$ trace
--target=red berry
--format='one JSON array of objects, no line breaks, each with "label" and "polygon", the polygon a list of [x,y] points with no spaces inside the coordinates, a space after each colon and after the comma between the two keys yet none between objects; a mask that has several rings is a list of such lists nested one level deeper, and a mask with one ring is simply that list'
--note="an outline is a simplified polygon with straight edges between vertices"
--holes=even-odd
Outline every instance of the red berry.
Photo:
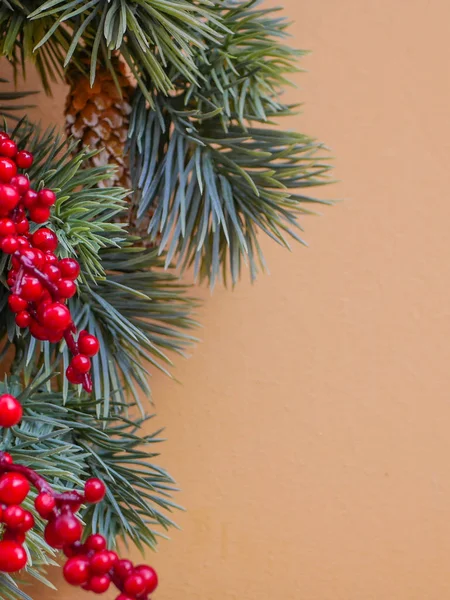
[{"label": "red berry", "polygon": [[69,279],[74,280],[77,278],[80,272],[80,267],[79,263],[75,259],[69,258],[65,258],[60,260],[58,265],[61,270],[62,276]]},{"label": "red berry", "polygon": [[97,354],[99,350],[99,342],[97,338],[93,335],[86,333],[82,336],[82,331],[79,336],[78,343],[78,348],[81,353],[86,356],[91,357]]},{"label": "red berry", "polygon": [[0,181],[5,183],[9,183],[12,178],[17,174],[17,168],[15,163],[10,159],[6,157],[0,157]]},{"label": "red berry", "polygon": [[11,505],[6,508],[3,514],[3,521],[7,527],[14,529],[22,523],[24,519],[26,511],[22,507],[15,505]]},{"label": "red berry", "polygon": [[122,593],[118,595],[115,600],[135,600],[135,599],[125,594]]},{"label": "red berry", "polygon": [[4,474],[0,477],[0,501],[8,505],[21,504],[27,496],[30,490],[30,486],[28,480],[21,474],[9,472]]},{"label": "red berry", "polygon": [[16,542],[17,543],[22,544],[24,543],[26,538],[25,533],[10,529],[5,529],[4,533],[3,534],[3,540],[7,540]]},{"label": "red berry", "polygon": [[40,229],[39,229],[33,234],[31,239],[32,245],[44,251],[55,251],[58,245],[58,240],[55,232],[45,227]]},{"label": "red berry", "polygon": [[10,235],[14,235],[16,232],[16,227],[14,223],[11,219],[7,218],[1,218],[0,221],[0,235],[1,237]]},{"label": "red berry", "polygon": [[29,216],[32,221],[38,224],[44,223],[49,220],[50,214],[50,209],[44,206],[36,205],[29,209]]},{"label": "red berry", "polygon": [[19,243],[15,235],[9,235],[4,238],[1,243],[1,247],[2,251],[6,254],[12,254],[16,251],[17,251],[19,247]]},{"label": "red berry", "polygon": [[33,516],[30,512],[25,510],[25,514],[24,515],[21,523],[14,529],[20,533],[24,533],[30,530],[34,527],[35,523],[34,517]]},{"label": "red berry", "polygon": [[89,579],[89,583],[90,589],[93,593],[100,594],[106,592],[110,585],[111,580],[108,575],[95,575]]},{"label": "red berry", "polygon": [[94,551],[99,552],[106,549],[106,539],[102,535],[98,534],[91,534],[86,540],[85,544],[87,549]]},{"label": "red berry", "polygon": [[34,159],[32,153],[25,150],[22,150],[17,153],[16,158],[16,163],[18,167],[22,169],[26,169],[32,166]]},{"label": "red berry", "polygon": [[67,279],[61,279],[58,283],[58,289],[59,293],[62,298],[69,298],[73,297],[77,289],[76,285],[73,280]]},{"label": "red berry", "polygon": [[1,452],[0,455],[0,462],[2,462],[5,464],[13,464],[13,460],[11,455],[9,453],[5,452]]},{"label": "red berry", "polygon": [[24,194],[23,201],[25,208],[30,209],[36,206],[38,201],[38,193],[34,190],[30,189]]},{"label": "red berry", "polygon": [[67,368],[65,373],[67,380],[71,383],[76,385],[81,384],[84,382],[84,376],[73,368],[70,364]]},{"label": "red berry", "polygon": [[5,140],[10,139],[9,135],[5,132],[4,131],[0,131],[0,142]]},{"label": "red berry", "polygon": [[30,186],[30,182],[28,178],[24,175],[18,174],[11,179],[10,184],[16,188],[21,196],[27,192],[29,190]]},{"label": "red berry", "polygon": [[44,288],[40,282],[36,277],[25,275],[22,280],[22,284],[20,292],[22,298],[30,302],[37,301],[41,296]]},{"label": "red berry", "polygon": [[22,418],[23,411],[20,402],[13,396],[9,394],[2,394],[0,397],[0,426],[8,428],[14,426],[18,424]]},{"label": "red berry", "polygon": [[100,479],[96,478],[89,478],[85,483],[84,492],[85,500],[89,503],[97,503],[103,500],[106,492],[106,488],[104,483]]},{"label": "red berry", "polygon": [[56,502],[53,496],[45,492],[40,492],[36,498],[34,503],[37,513],[43,518],[48,518],[51,514],[56,506]]},{"label": "red berry", "polygon": [[16,223],[16,229],[17,233],[21,235],[26,234],[29,232],[29,228],[30,228],[28,219],[25,217]]},{"label": "red berry", "polygon": [[69,309],[66,306],[59,302],[54,302],[45,308],[42,315],[42,324],[51,331],[62,331],[66,329],[71,322],[71,318]]},{"label": "red berry", "polygon": [[15,322],[19,328],[25,328],[29,326],[31,321],[31,316],[29,312],[25,311],[22,311],[17,314],[15,318]]},{"label": "red berry", "polygon": [[124,591],[129,595],[135,597],[144,592],[146,588],[146,584],[144,578],[137,573],[133,573],[125,579],[124,586]]},{"label": "red berry", "polygon": [[126,559],[120,559],[114,568],[115,572],[119,578],[123,580],[127,578],[133,571],[133,566],[132,562]]},{"label": "red berry", "polygon": [[18,191],[12,186],[7,184],[0,184],[0,210],[3,216],[5,216],[15,208],[19,202],[20,198]]},{"label": "red berry", "polygon": [[70,513],[66,513],[57,517],[54,522],[54,530],[56,534],[64,543],[72,543],[79,540],[82,534],[82,525],[78,519]]},{"label": "red berry", "polygon": [[9,306],[11,310],[15,313],[21,312],[22,311],[26,309],[28,305],[27,301],[20,297],[20,296],[14,294],[9,296],[8,301]]},{"label": "red berry", "polygon": [[116,565],[119,559],[117,553],[113,551],[110,551],[108,552],[110,557],[111,565],[114,566]]},{"label": "red berry", "polygon": [[61,273],[60,272],[59,268],[55,265],[50,264],[46,264],[43,269],[44,274],[46,274],[48,278],[51,282],[59,282]]},{"label": "red berry", "polygon": [[44,530],[44,537],[47,543],[52,547],[58,549],[62,549],[66,541],[61,538],[56,530],[55,525],[56,520],[52,520],[47,523]]},{"label": "red berry", "polygon": [[[19,243],[19,249],[22,250],[29,249],[30,247],[30,243],[26,237],[24,236],[19,236],[17,239]],[[16,265],[13,257],[13,265],[16,266]]]},{"label": "red berry", "polygon": [[144,580],[145,584],[145,592],[150,595],[156,588],[158,584],[158,579],[156,571],[151,567],[147,565],[138,565],[135,569],[135,573],[139,574]]},{"label": "red berry", "polygon": [[55,204],[56,200],[56,195],[52,190],[45,188],[38,193],[38,200],[39,204],[43,206],[50,207]]},{"label": "red berry", "polygon": [[5,156],[9,158],[13,158],[16,156],[17,152],[17,147],[16,143],[12,140],[11,139],[7,139],[0,142],[0,155]]},{"label": "red berry", "polygon": [[58,259],[55,254],[51,252],[47,252],[45,255],[45,260],[47,264],[56,265],[58,261]]},{"label": "red berry", "polygon": [[78,541],[71,544],[65,544],[63,547],[63,551],[66,557],[71,558],[71,557],[79,555],[83,553],[85,549],[83,544],[79,541]]},{"label": "red berry", "polygon": [[65,579],[69,584],[77,586],[81,585],[84,583],[86,583],[89,577],[89,562],[87,558],[81,556],[77,556],[68,559],[63,569],[63,574]]},{"label": "red berry", "polygon": [[0,541],[0,572],[5,572],[9,573],[18,571],[25,567],[27,560],[27,555],[22,545],[16,542],[7,540]]},{"label": "red berry", "polygon": [[45,327],[44,327],[39,323],[33,319],[32,319],[29,326],[30,332],[32,336],[39,340],[43,341],[47,341],[49,338],[49,333]]},{"label": "red berry", "polygon": [[111,569],[113,562],[112,564],[111,558],[107,549],[102,551],[98,552],[91,557],[90,564],[90,568],[93,573],[101,575],[107,573]]},{"label": "red berry", "polygon": [[82,374],[88,373],[91,367],[91,363],[90,359],[86,356],[81,354],[78,354],[72,358],[71,363],[72,368],[76,371]]}]

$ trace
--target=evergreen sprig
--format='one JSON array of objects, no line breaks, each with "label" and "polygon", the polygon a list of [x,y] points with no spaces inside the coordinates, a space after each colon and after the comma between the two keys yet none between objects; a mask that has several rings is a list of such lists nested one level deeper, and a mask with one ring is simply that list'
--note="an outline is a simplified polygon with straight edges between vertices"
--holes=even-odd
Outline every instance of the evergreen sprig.
[{"label": "evergreen sprig", "polygon": [[[142,549],[155,546],[157,539],[166,529],[174,524],[167,514],[179,507],[170,499],[175,489],[173,480],[154,460],[158,455],[154,448],[161,441],[159,432],[143,435],[142,428],[148,418],[129,419],[123,416],[98,420],[96,402],[84,394],[80,397],[72,393],[65,399],[61,393],[48,391],[45,385],[47,378],[42,372],[24,388],[22,376],[14,376],[0,385],[0,393],[13,393],[22,401],[25,415],[20,425],[10,430],[0,429],[0,450],[8,449],[15,461],[39,472],[57,491],[82,487],[84,481],[91,476],[101,477],[109,489],[103,503],[82,509],[79,516],[87,523],[86,534],[94,530],[106,536],[111,547],[116,545],[118,536],[126,541],[131,541]],[[45,583],[43,568],[55,562],[55,552],[44,542],[42,522],[37,518],[37,528],[27,536],[27,548],[32,558],[27,572]],[[22,593],[15,587],[14,578],[3,576],[0,598],[20,598]],[[34,490],[27,501],[27,509],[32,511],[35,494]]]},{"label": "evergreen sprig", "polygon": [[295,62],[301,53],[284,45],[287,22],[277,17],[274,9],[259,9],[256,2],[223,2],[215,3],[215,11],[229,33],[198,55],[199,67],[205,74],[205,84],[193,85],[178,72],[171,70],[171,77],[176,83],[178,94],[168,97],[155,91],[150,106],[142,92],[137,92],[134,98],[130,132],[130,158],[133,188],[137,190],[138,218],[144,218],[150,209],[152,216],[148,230],[151,239],[158,240],[160,251],[166,251],[168,263],[177,256],[177,265],[184,267],[194,264],[196,274],[214,284],[222,270],[225,281],[229,271],[234,285],[239,280],[242,263],[248,263],[252,279],[264,264],[257,234],[262,231],[277,242],[289,248],[289,237],[302,241],[297,216],[310,212],[306,205],[319,201],[311,197],[306,189],[329,182],[328,157],[323,146],[308,136],[282,130],[275,124],[277,118],[292,113],[295,107],[282,104],[279,91],[287,83],[287,76],[296,70]]}]

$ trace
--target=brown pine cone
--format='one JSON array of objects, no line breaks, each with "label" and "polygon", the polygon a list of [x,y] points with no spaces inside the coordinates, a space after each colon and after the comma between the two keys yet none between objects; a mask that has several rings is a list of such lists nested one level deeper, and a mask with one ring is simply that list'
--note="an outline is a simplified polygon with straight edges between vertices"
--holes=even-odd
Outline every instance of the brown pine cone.
[{"label": "brown pine cone", "polygon": [[125,73],[125,69],[119,59],[115,59],[115,69],[120,89],[119,91],[109,70],[101,68],[97,70],[94,86],[90,86],[89,77],[74,68],[68,72],[67,78],[71,88],[67,98],[65,111],[66,121],[66,133],[79,140],[83,147],[100,150],[91,160],[93,166],[116,165],[117,170],[110,179],[100,183],[103,188],[118,185],[129,189],[131,185],[128,162],[125,151],[129,125],[129,116],[131,111],[130,100],[134,88]]}]

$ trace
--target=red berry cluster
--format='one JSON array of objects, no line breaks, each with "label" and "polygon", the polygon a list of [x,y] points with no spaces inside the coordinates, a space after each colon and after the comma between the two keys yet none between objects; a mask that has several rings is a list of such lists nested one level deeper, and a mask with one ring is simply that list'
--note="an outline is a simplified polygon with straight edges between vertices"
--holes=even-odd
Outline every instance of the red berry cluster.
[{"label": "red berry cluster", "polygon": [[77,261],[71,258],[58,259],[55,253],[58,247],[58,240],[54,231],[44,226],[30,234],[30,221],[40,225],[49,219],[51,206],[56,202],[56,195],[52,190],[44,188],[38,192],[30,188],[30,182],[26,175],[18,173],[18,169],[27,169],[33,164],[33,155],[25,150],[18,151],[17,144],[4,132],[0,132],[0,248],[4,253],[12,255],[7,281],[12,293],[8,300],[10,309],[16,314],[15,321],[20,328],[28,328],[35,338],[55,343],[65,339],[73,357],[65,375],[71,383],[82,384],[86,391],[92,391],[92,384],[89,372],[91,368],[91,359],[99,350],[98,338],[83,331],[76,342],[74,338],[75,330],[66,301],[76,293],[76,280],[80,272],[80,267]]},{"label": "red berry cluster", "polygon": [[99,594],[105,592],[113,583],[120,592],[115,600],[144,600],[156,589],[158,581],[157,574],[149,565],[134,565],[128,560],[120,560],[114,551],[108,550],[105,538],[98,534],[92,534],[82,543],[83,526],[75,514],[83,503],[97,503],[103,500],[106,490],[105,486],[101,480],[93,478],[86,481],[83,494],[73,491],[57,494],[42,477],[30,469],[21,465],[14,464],[11,456],[5,452],[0,452],[0,522],[3,526],[3,534],[0,543],[0,572],[15,572],[24,568],[27,562],[27,556],[23,545],[27,531],[33,528],[35,522],[32,514],[21,507],[29,492],[31,483],[39,492],[34,503],[37,514],[42,518],[48,521],[44,531],[44,537],[48,544],[54,548],[63,550],[67,560],[63,568],[64,577],[68,583]]}]

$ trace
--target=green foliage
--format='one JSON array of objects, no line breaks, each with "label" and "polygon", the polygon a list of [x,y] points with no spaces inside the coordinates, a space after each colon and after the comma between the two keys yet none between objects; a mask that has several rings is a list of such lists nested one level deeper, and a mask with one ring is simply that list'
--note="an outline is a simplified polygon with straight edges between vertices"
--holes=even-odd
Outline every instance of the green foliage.
[{"label": "green foliage", "polygon": [[[141,433],[146,419],[129,419],[119,416],[98,421],[95,402],[84,394],[80,396],[70,393],[65,400],[61,393],[47,391],[45,376],[40,375],[26,387],[21,386],[22,377],[15,377],[0,386],[0,393],[7,391],[18,396],[23,404],[25,416],[20,425],[10,430],[0,430],[0,450],[7,449],[18,463],[25,465],[40,473],[59,491],[75,488],[81,489],[85,480],[92,476],[100,477],[107,485],[107,495],[103,503],[81,509],[80,515],[86,525],[86,535],[93,531],[106,535],[110,547],[115,547],[117,536],[132,542],[142,549],[155,546],[158,537],[173,523],[167,514],[177,507],[171,499],[174,488],[173,479],[153,461],[157,455],[154,445],[160,442],[159,432],[149,435]],[[37,528],[27,538],[27,548],[32,558],[28,571],[42,581],[44,565],[54,564],[55,553],[42,538],[44,522],[36,515]],[[14,589],[13,578],[4,576],[1,585],[0,598],[20,598],[22,593]],[[27,508],[33,511],[34,490],[27,501]]]},{"label": "green foliage", "polygon": [[[196,340],[186,332],[195,325],[191,313],[196,303],[187,296],[187,286],[180,284],[176,275],[163,269],[164,261],[155,249],[147,249],[124,231],[122,224],[113,221],[123,210],[126,191],[120,188],[97,188],[97,183],[109,177],[109,167],[89,168],[84,163],[93,153],[82,152],[75,154],[73,144],[63,141],[51,130],[43,131],[21,122],[12,133],[20,146],[30,148],[35,154],[35,162],[29,172],[33,187],[49,186],[57,192],[57,201],[51,221],[61,244],[61,255],[78,257],[82,268],[82,279],[78,295],[69,302],[75,324],[80,330],[85,328],[98,337],[101,343],[101,352],[93,360],[94,398],[99,401],[97,405],[98,414],[108,415],[112,411],[120,411],[126,402],[126,390],[130,391],[139,403],[138,389],[149,397],[148,370],[149,364],[169,374],[167,368],[172,364],[169,353],[183,354],[185,348]],[[38,341],[15,326],[13,316],[8,310],[0,312],[0,334],[19,350],[16,368],[22,369],[29,381],[42,365],[49,376],[56,369],[64,373],[70,359],[65,341],[58,345]],[[4,286],[0,295],[0,307],[6,307],[7,293],[5,274],[9,258],[2,256],[0,267]],[[68,395],[68,381],[61,375],[60,380],[64,397]]]},{"label": "green foliage", "polygon": [[167,94],[174,85],[165,69],[172,65],[193,83],[201,76],[195,60],[195,53],[205,49],[207,42],[215,40],[221,35],[221,26],[210,7],[209,0],[108,0],[56,0],[24,2],[17,0],[8,0],[0,10],[0,40],[3,39],[0,54],[7,56],[17,65],[24,58],[32,58],[36,61],[45,85],[49,89],[49,78],[55,79],[61,76],[63,68],[71,61],[76,61],[81,49],[87,49],[91,59],[91,80],[95,78],[96,67],[99,60],[112,69],[110,59],[113,52],[120,52],[145,91],[142,78],[149,77],[156,88]]},{"label": "green foliage", "polygon": [[[9,91],[3,90],[5,91],[0,91],[0,120],[12,120],[17,121],[18,119],[17,112],[21,112],[33,106],[29,104],[17,104],[15,100],[21,100],[36,93],[32,91],[27,92]],[[0,84],[8,84],[8,80],[4,78],[0,77]]]},{"label": "green foliage", "polygon": [[178,265],[184,267],[193,264],[201,279],[208,278],[213,286],[222,269],[225,280],[229,269],[233,284],[239,279],[242,263],[249,263],[252,279],[264,263],[257,236],[261,230],[277,242],[288,247],[290,237],[301,241],[297,216],[309,212],[305,205],[315,201],[304,189],[328,182],[329,165],[321,144],[304,135],[280,130],[271,120],[292,112],[294,108],[281,104],[278,94],[300,53],[282,44],[286,26],[283,19],[275,18],[273,9],[258,10],[253,2],[219,2],[214,9],[229,33],[197,57],[205,75],[205,82],[194,86],[174,70],[170,77],[177,83],[178,95],[167,97],[155,91],[151,108],[141,93],[135,94],[130,133],[130,156],[134,189],[138,188],[138,218],[143,218],[150,209],[153,214],[148,231],[152,240],[159,240],[160,251],[167,250],[167,263],[178,255]]}]

